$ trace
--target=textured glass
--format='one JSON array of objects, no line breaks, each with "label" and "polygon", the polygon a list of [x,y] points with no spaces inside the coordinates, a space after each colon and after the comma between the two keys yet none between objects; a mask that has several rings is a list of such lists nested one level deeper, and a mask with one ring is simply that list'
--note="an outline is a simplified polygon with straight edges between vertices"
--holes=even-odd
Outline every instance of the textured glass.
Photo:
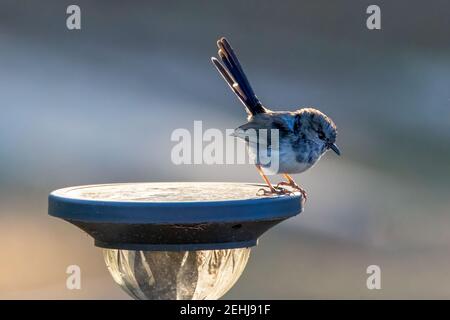
[{"label": "textured glass", "polygon": [[217,299],[224,295],[236,282],[246,266],[250,253],[250,248],[240,248],[238,249],[212,250],[171,252],[163,251],[139,251],[108,249],[103,250],[105,262],[114,280],[131,296],[136,299],[149,299],[153,300],[166,299],[188,300]]}]

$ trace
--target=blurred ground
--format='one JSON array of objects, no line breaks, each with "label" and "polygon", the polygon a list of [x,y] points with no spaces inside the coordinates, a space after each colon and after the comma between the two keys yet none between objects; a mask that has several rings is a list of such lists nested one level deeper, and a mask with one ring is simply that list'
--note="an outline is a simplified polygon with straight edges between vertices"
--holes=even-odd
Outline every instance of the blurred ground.
[{"label": "blurred ground", "polygon": [[[314,169],[296,178],[310,193],[305,213],[278,226],[263,237],[253,253],[241,279],[224,298],[450,298],[450,235],[450,183],[450,84],[449,3],[445,1],[378,1],[382,11],[382,31],[368,31],[365,27],[367,1],[344,1],[332,4],[324,1],[283,1],[275,6],[268,1],[189,2],[171,1],[152,3],[110,1],[106,2],[78,1],[82,11],[82,31],[72,33],[65,28],[65,9],[70,3],[66,1],[41,1],[37,3],[3,0],[0,4],[0,205],[0,241],[3,245],[0,279],[0,298],[128,298],[113,282],[103,263],[100,249],[93,247],[92,240],[70,225],[47,216],[47,195],[52,189],[81,184],[140,181],[260,181],[252,166],[174,166],[170,160],[170,133],[177,128],[192,128],[194,120],[202,120],[205,128],[234,128],[246,121],[244,112],[209,62],[209,57],[215,54],[215,41],[219,36],[226,35],[237,51],[259,98],[275,110],[313,105],[331,116],[339,126],[338,141],[344,155],[338,158],[328,153]],[[82,291],[65,290],[65,268],[71,264],[79,264],[82,270]],[[366,269],[369,264],[378,264],[382,271],[382,291],[370,291],[365,288]]]}]

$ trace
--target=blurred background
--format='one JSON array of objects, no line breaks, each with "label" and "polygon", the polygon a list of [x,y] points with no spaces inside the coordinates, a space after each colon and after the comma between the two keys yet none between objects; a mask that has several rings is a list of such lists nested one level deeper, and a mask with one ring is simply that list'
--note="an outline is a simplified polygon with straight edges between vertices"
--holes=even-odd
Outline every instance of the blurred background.
[{"label": "blurred background", "polygon": [[[65,222],[47,216],[47,196],[53,189],[82,184],[141,181],[225,181],[260,182],[260,178],[252,165],[173,165],[170,158],[172,131],[177,128],[192,129],[194,120],[202,120],[204,128],[235,128],[245,122],[245,112],[208,60],[216,53],[216,38],[226,36],[235,48],[259,98],[274,111],[311,105],[330,115],[339,127],[338,143],[344,155],[340,159],[329,152],[315,168],[295,178],[310,192],[305,212],[274,228],[260,239],[240,280],[225,297],[230,299],[375,298],[450,298],[450,25],[448,1],[283,1],[275,3],[266,0],[224,1],[39,1],[1,0],[0,5],[0,244],[0,298],[86,299],[97,298],[129,299],[111,279],[100,252],[87,235]],[[69,31],[66,27],[66,7],[72,3],[81,6],[81,31]],[[82,269],[82,290],[66,290],[66,268],[75,263]],[[371,4],[380,5],[382,30],[372,32],[366,28],[366,8]],[[381,266],[381,290],[366,289],[366,267],[373,264]]]}]

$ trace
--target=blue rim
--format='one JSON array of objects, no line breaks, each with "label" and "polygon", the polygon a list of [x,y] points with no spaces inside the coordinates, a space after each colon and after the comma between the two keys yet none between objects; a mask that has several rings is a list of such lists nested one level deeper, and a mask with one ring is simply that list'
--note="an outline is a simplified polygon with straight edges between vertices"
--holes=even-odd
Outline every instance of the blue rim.
[{"label": "blue rim", "polygon": [[120,201],[103,201],[80,199],[58,196],[52,193],[49,196],[49,206],[48,211],[49,215],[65,219],[92,222],[117,223],[141,223],[164,224],[193,223],[268,220],[286,218],[297,215],[302,211],[301,196],[297,194],[276,197],[243,199],[237,200],[203,201],[177,202],[142,202]]}]

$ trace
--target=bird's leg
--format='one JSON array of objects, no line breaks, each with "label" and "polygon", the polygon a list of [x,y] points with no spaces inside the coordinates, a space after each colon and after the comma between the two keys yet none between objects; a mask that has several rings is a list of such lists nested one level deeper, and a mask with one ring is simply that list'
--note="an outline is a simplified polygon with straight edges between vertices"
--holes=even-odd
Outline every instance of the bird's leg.
[{"label": "bird's leg", "polygon": [[277,194],[285,194],[287,190],[282,189],[278,188],[278,190],[274,187],[272,185],[270,181],[267,176],[266,176],[262,170],[260,165],[256,165],[257,170],[263,179],[266,183],[270,190],[271,191],[265,190],[267,189],[262,188],[258,190],[258,195],[264,195],[262,196]]},{"label": "bird's leg", "polygon": [[277,184],[277,188],[279,188],[281,186],[288,186],[300,192],[305,200],[307,199],[307,195],[306,191],[297,184],[290,175],[286,174],[283,174],[284,176],[287,180],[287,182],[281,182]]}]

